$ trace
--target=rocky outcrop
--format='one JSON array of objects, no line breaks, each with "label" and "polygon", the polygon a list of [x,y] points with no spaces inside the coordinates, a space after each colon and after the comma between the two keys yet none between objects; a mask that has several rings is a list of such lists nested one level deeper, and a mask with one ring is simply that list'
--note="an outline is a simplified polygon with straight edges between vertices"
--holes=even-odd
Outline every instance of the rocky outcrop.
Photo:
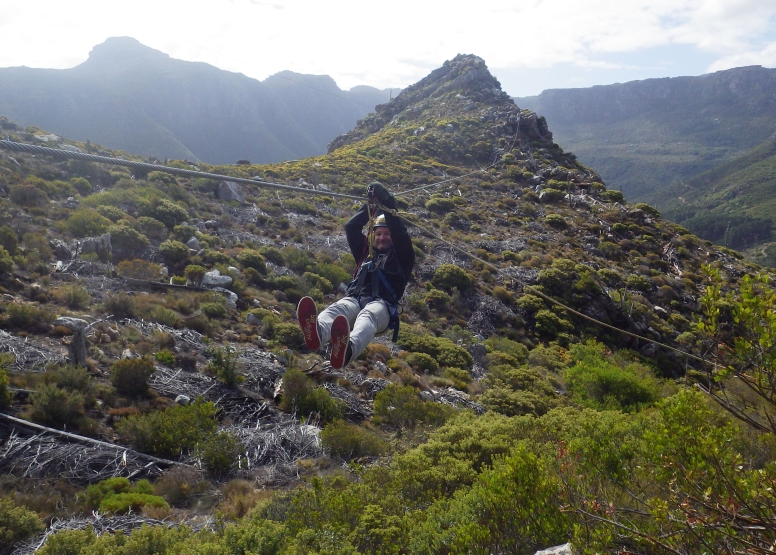
[{"label": "rocky outcrop", "polygon": [[224,201],[236,201],[242,204],[246,201],[244,195],[237,184],[231,181],[221,181],[218,186],[215,193],[217,199]]}]

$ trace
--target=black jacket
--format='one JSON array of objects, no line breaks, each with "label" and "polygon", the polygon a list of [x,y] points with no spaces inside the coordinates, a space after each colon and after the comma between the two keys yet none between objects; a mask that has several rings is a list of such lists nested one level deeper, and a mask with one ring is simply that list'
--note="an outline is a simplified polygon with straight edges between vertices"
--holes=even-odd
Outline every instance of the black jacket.
[{"label": "black jacket", "polygon": [[[410,237],[401,218],[385,213],[386,223],[391,233],[392,246],[386,251],[372,250],[375,258],[382,254],[386,255],[383,271],[384,276],[393,289],[396,295],[396,299],[390,299],[381,283],[377,280],[380,291],[374,294],[372,290],[372,280],[369,275],[363,281],[363,288],[359,292],[357,282],[352,283],[347,292],[348,296],[361,297],[379,297],[392,302],[398,302],[403,295],[413,269],[415,260],[415,255]],[[345,224],[345,231],[349,246],[357,264],[362,263],[357,272],[357,276],[366,266],[368,251],[367,238],[361,231],[369,220],[368,205],[366,204]]]}]

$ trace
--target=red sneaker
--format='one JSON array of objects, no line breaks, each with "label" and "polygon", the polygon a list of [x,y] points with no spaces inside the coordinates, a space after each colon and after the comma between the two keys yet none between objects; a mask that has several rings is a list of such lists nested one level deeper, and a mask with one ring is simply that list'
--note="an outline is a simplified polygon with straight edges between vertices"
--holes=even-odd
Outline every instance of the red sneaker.
[{"label": "red sneaker", "polygon": [[347,319],[343,315],[339,315],[334,320],[331,327],[331,353],[330,360],[332,368],[337,369],[341,369],[346,363],[352,350],[350,347],[349,335],[350,329]]},{"label": "red sneaker", "polygon": [[317,309],[314,300],[309,296],[301,299],[297,308],[297,318],[302,331],[307,348],[311,350],[319,350],[321,345],[317,327]]}]

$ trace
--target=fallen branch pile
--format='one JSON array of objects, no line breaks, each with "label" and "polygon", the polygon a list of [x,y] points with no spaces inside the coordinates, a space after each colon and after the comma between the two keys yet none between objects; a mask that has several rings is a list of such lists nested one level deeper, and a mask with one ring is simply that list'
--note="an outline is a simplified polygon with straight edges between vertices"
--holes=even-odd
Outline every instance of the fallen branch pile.
[{"label": "fallen branch pile", "polygon": [[162,473],[160,460],[117,445],[88,443],[72,443],[45,433],[36,434],[26,437],[20,436],[15,428],[0,448],[0,472],[24,477],[41,479],[54,477],[63,478],[74,484],[84,485],[113,477],[141,478],[158,477]]},{"label": "fallen branch pile", "polygon": [[369,402],[362,399],[356,394],[343,387],[336,384],[327,382],[322,385],[329,393],[334,398],[343,402],[347,408],[345,415],[349,419],[360,422],[371,417],[373,413],[373,409]]},{"label": "fallen branch pile", "polygon": [[176,329],[157,323],[143,320],[125,319],[120,322],[124,325],[133,327],[139,330],[144,336],[148,336],[157,331],[165,332],[174,336],[178,340],[182,341],[201,350],[205,350],[205,345],[202,340],[202,334],[193,330],[188,328]]},{"label": "fallen branch pile", "polygon": [[14,355],[15,359],[12,367],[18,372],[43,372],[48,365],[65,361],[65,355],[62,353],[58,353],[47,348],[30,342],[26,338],[22,339],[0,330],[0,352],[8,352]]},{"label": "fallen branch pile", "polygon": [[298,459],[319,457],[323,453],[318,435],[320,430],[315,426],[300,424],[294,415],[284,415],[281,420],[268,424],[260,425],[254,428],[248,428],[235,426],[224,428],[226,432],[233,434],[245,448],[245,458],[241,461],[242,470],[248,470],[264,466],[283,465],[292,465]]}]

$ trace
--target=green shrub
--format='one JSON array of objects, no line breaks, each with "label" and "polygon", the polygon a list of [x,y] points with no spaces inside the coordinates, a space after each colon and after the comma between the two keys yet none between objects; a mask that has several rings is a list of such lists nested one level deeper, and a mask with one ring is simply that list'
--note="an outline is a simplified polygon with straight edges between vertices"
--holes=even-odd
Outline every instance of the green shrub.
[{"label": "green shrub", "polygon": [[167,457],[190,451],[197,445],[215,432],[217,425],[215,417],[217,409],[213,403],[198,400],[187,406],[177,406],[143,415],[131,416],[121,420],[116,425],[116,429],[123,439],[141,451]]},{"label": "green shrub", "polygon": [[347,284],[352,280],[351,274],[337,264],[322,263],[315,266],[312,271],[316,274],[326,279],[332,285],[332,290],[336,290],[341,282]]},{"label": "green shrub", "polygon": [[103,500],[106,496],[129,492],[131,487],[129,479],[125,477],[112,477],[88,486],[86,491],[83,495],[83,502],[87,510],[94,510],[98,509]]},{"label": "green shrub", "polygon": [[367,456],[380,456],[387,452],[388,444],[375,433],[362,427],[351,424],[342,420],[336,420],[326,425],[320,433],[321,444],[331,456],[347,460]]},{"label": "green shrub", "polygon": [[13,260],[8,252],[4,247],[0,246],[0,273],[5,273],[10,272],[13,268]]},{"label": "green shrub", "polygon": [[410,353],[405,359],[408,364],[413,368],[413,370],[430,374],[436,374],[439,370],[439,365],[435,359],[426,353]]},{"label": "green shrub", "polygon": [[45,527],[43,523],[36,513],[21,506],[16,506],[12,500],[5,497],[0,497],[0,545],[9,552],[14,543],[27,538],[42,531]]},{"label": "green shrub", "polygon": [[162,270],[158,264],[151,263],[141,259],[134,259],[132,260],[122,260],[116,267],[116,272],[119,276],[129,278],[149,281],[156,280],[161,276]]},{"label": "green shrub", "polygon": [[573,324],[567,320],[563,319],[553,312],[549,310],[544,309],[539,311],[534,315],[537,331],[549,337],[554,337],[563,332],[573,331]]},{"label": "green shrub", "polygon": [[169,509],[167,502],[161,497],[148,494],[130,492],[128,493],[121,493],[109,496],[104,499],[100,506],[100,511],[105,513],[114,514],[124,514],[131,511],[139,513],[142,508],[147,506],[157,508]]},{"label": "green shrub", "polygon": [[126,216],[125,212],[115,206],[107,205],[101,205],[94,208],[98,213],[103,216],[115,223]]},{"label": "green shrub", "polygon": [[212,357],[208,365],[208,370],[214,374],[221,382],[230,387],[234,387],[243,381],[243,377],[239,372],[237,365],[237,354],[236,350],[228,346],[224,347],[214,346],[208,349],[208,354]]},{"label": "green shrub", "polygon": [[168,240],[160,244],[159,251],[160,253],[168,265],[175,268],[184,268],[188,261],[190,256],[189,248],[184,244],[179,241],[172,240]]},{"label": "green shrub", "polygon": [[82,196],[86,196],[90,194],[93,190],[92,186],[88,180],[82,177],[74,177],[70,179],[70,184],[77,193]]},{"label": "green shrub", "polygon": [[[0,410],[4,410],[10,406],[12,401],[12,394],[9,387],[9,380],[5,363],[0,365]],[[8,359],[11,361],[14,359],[10,358]]]},{"label": "green shrub", "polygon": [[646,277],[641,275],[635,274],[629,274],[626,279],[626,286],[630,289],[640,291],[647,291],[651,289],[652,285],[651,281]]},{"label": "green shrub", "polygon": [[408,331],[402,330],[397,341],[397,345],[409,351],[424,353],[428,354],[438,362],[440,366],[446,366],[460,368],[466,368],[471,366],[473,362],[471,354],[464,348],[456,344],[452,341],[444,337],[434,337],[430,335],[422,335]]},{"label": "green shrub", "polygon": [[450,306],[452,299],[450,295],[442,290],[433,289],[424,295],[424,300],[427,306],[435,310],[446,310]]},{"label": "green shrub", "polygon": [[290,369],[283,374],[283,393],[279,407],[286,412],[294,412],[301,417],[316,416],[320,418],[323,423],[342,418],[342,410],[337,401],[333,399],[324,387],[315,387],[312,381],[301,371],[294,369]]},{"label": "green shrub", "polygon": [[245,268],[252,268],[259,272],[260,274],[265,275],[267,271],[266,260],[257,250],[251,249],[244,249],[236,257],[237,261]]},{"label": "green shrub", "polygon": [[659,383],[652,375],[649,369],[637,363],[625,364],[615,364],[604,356],[602,346],[573,346],[572,356],[579,359],[574,366],[566,371],[565,378],[568,391],[575,401],[585,406],[599,410],[621,410],[625,412],[634,412],[653,404],[659,399],[660,389]]},{"label": "green shrub", "polygon": [[516,416],[529,414],[537,416],[543,415],[559,404],[555,390],[536,368],[518,368],[506,365],[492,366],[485,382],[486,390],[481,397],[481,401],[488,409],[507,416]]},{"label": "green shrub", "polygon": [[489,352],[502,352],[514,357],[519,364],[523,364],[526,360],[528,356],[528,350],[526,346],[522,344],[504,337],[496,336],[495,335],[485,340],[484,342]]},{"label": "green shrub", "polygon": [[457,288],[460,292],[466,290],[472,287],[473,281],[467,272],[458,266],[451,264],[443,264],[438,267],[433,276],[432,282],[435,286],[450,292],[453,288]]},{"label": "green shrub", "polygon": [[551,203],[558,202],[564,199],[567,194],[563,191],[552,188],[545,188],[540,194],[541,201],[547,203]]},{"label": "green shrub", "polygon": [[429,425],[442,425],[455,411],[450,406],[437,403],[423,401],[420,397],[417,390],[411,386],[399,386],[391,384],[375,396],[374,405],[374,413],[376,421],[400,428],[414,428],[421,423]]},{"label": "green shrub", "polygon": [[31,304],[12,302],[6,306],[6,318],[8,323],[11,327],[24,330],[33,331],[38,327],[53,320],[51,314],[46,311]]},{"label": "green shrub", "polygon": [[167,366],[172,367],[175,365],[175,355],[170,351],[166,349],[154,353],[154,357],[158,362]]},{"label": "green shrub", "polygon": [[124,292],[119,292],[118,294],[109,296],[104,300],[103,307],[105,312],[117,319],[130,318],[135,317],[135,303],[133,297]]},{"label": "green shrub", "polygon": [[624,197],[622,191],[610,190],[606,190],[601,193],[601,198],[610,202],[617,202],[621,203],[624,202]]},{"label": "green shrub", "polygon": [[47,194],[35,186],[27,184],[18,184],[10,187],[9,194],[9,198],[11,202],[20,206],[29,208],[36,207],[42,207],[47,205],[49,201]]},{"label": "green shrub", "polygon": [[79,420],[84,414],[84,397],[78,392],[63,389],[53,384],[45,384],[29,397],[32,408],[30,415],[33,421],[49,426],[71,425]]},{"label": "green shrub", "polygon": [[148,246],[149,242],[147,238],[124,222],[120,224],[110,226],[107,230],[111,237],[111,242],[115,259],[134,255]]},{"label": "green shrub", "polygon": [[214,319],[223,318],[227,316],[228,312],[226,306],[222,303],[201,303],[200,308],[205,315],[209,318]]},{"label": "green shrub", "polygon": [[146,215],[152,217],[161,222],[170,229],[188,219],[188,214],[186,209],[166,199],[159,200],[159,202],[152,206]]},{"label": "green shrub", "polygon": [[88,208],[81,208],[74,211],[62,224],[63,229],[77,238],[90,237],[98,236],[106,233],[112,222],[95,210]]},{"label": "green shrub", "polygon": [[135,226],[137,230],[149,239],[155,241],[162,241],[167,238],[168,233],[165,224],[154,218],[146,216],[142,216],[137,218]]},{"label": "green shrub", "polygon": [[129,397],[138,397],[145,396],[148,392],[148,381],[154,370],[154,366],[150,359],[143,357],[144,358],[123,359],[113,364],[111,368],[111,382],[119,394]]},{"label": "green shrub", "polygon": [[227,475],[238,467],[238,461],[243,448],[237,439],[233,434],[226,432],[219,432],[208,437],[197,445],[195,456],[201,460],[203,466],[213,478],[220,479]]},{"label": "green shrub", "polygon": [[568,227],[568,223],[562,215],[558,214],[548,214],[545,218],[545,223],[550,226],[559,229],[564,229]]},{"label": "green shrub", "polygon": [[84,287],[77,285],[67,285],[58,290],[58,295],[67,307],[72,310],[84,309],[91,303],[91,298],[88,292]]},{"label": "green shrub", "polygon": [[473,380],[471,376],[467,370],[458,368],[447,367],[442,374],[442,378],[450,381],[455,389],[466,391],[469,384],[471,384]]},{"label": "green shrub", "polygon": [[283,266],[285,262],[282,252],[278,248],[270,246],[263,246],[258,249],[259,254],[260,254],[268,261],[279,266]]},{"label": "green shrub", "polygon": [[91,389],[91,379],[87,369],[83,367],[70,364],[65,364],[55,367],[54,376],[54,380],[57,386],[66,390],[87,394]]},{"label": "green shrub", "polygon": [[18,236],[16,232],[9,227],[4,225],[5,226],[0,226],[0,246],[4,248],[10,256],[15,255],[18,247]]},{"label": "green shrub", "polygon": [[456,204],[452,199],[443,197],[433,197],[425,203],[425,208],[430,211],[439,214],[444,214],[450,212],[456,208]]},{"label": "green shrub", "polygon": [[301,330],[297,324],[287,323],[278,323],[273,326],[271,335],[272,339],[285,346],[295,348],[301,346],[304,342],[304,337]]},{"label": "green shrub", "polygon": [[205,268],[199,265],[188,265],[184,270],[184,275],[192,285],[196,286],[200,286],[203,278],[206,272]]},{"label": "green shrub", "polygon": [[158,480],[154,483],[154,493],[163,497],[171,506],[184,506],[197,494],[209,487],[209,483],[204,480],[198,471],[190,467],[177,465],[166,470]]}]

